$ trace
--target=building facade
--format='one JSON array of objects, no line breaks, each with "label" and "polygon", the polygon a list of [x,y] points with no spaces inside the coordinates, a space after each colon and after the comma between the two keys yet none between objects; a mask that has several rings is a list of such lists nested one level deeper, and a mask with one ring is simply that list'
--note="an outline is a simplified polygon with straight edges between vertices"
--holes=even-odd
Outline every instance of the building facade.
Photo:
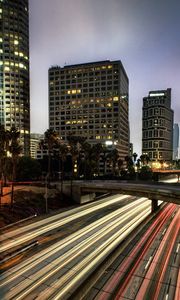
[{"label": "building facade", "polygon": [[179,158],[178,151],[179,153],[179,126],[176,122],[173,127],[173,160],[178,160]]},{"label": "building facade", "polygon": [[23,147],[23,152],[25,155],[29,155],[30,141],[30,111],[29,88],[29,23],[28,0],[4,0],[0,2],[0,123],[4,125],[7,130],[14,126],[21,132],[21,140]]},{"label": "building facade", "polygon": [[129,86],[128,78],[121,61],[108,61],[103,61],[60,67],[56,66],[49,69],[49,128],[59,132],[62,139],[66,141],[70,134],[86,137],[87,141],[91,143],[100,143],[114,146],[118,148],[120,156],[123,160],[128,153],[129,149],[129,134],[128,111],[128,84]]},{"label": "building facade", "polygon": [[30,136],[30,156],[35,159],[37,158],[37,154],[39,150],[40,152],[40,144],[41,140],[45,139],[44,138],[44,135],[42,134],[35,133],[31,133]]},{"label": "building facade", "polygon": [[142,140],[142,153],[147,154],[152,161],[168,161],[172,160],[173,146],[173,116],[174,114],[171,108],[171,89],[166,89],[168,90],[150,91],[148,96],[143,98],[143,107]]}]

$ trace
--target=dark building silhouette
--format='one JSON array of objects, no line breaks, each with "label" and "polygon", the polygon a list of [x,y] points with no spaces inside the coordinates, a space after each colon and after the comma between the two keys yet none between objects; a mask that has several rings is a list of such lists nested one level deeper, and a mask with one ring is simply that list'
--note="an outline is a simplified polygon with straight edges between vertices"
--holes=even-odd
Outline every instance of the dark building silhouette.
[{"label": "dark building silhouette", "polygon": [[168,161],[172,160],[173,146],[173,111],[171,108],[171,89],[166,89],[168,90],[150,91],[148,96],[143,98],[143,113],[142,136],[142,153],[148,155],[152,161]]},{"label": "dark building silhouette", "polygon": [[73,133],[74,135],[86,137],[88,142],[93,143],[100,143],[116,147],[119,151],[120,156],[123,160],[129,151],[129,134],[128,111],[128,87],[129,83],[128,78],[121,61],[108,61],[95,62],[61,67],[54,66],[49,69],[49,128],[58,131],[63,140],[67,141],[67,136]]},{"label": "dark building silhouette", "polygon": [[173,160],[175,160],[179,159],[178,155],[179,145],[179,125],[175,123],[173,127]]},{"label": "dark building silhouette", "polygon": [[24,154],[29,155],[30,137],[30,118],[29,83],[29,23],[28,0],[5,0],[0,2],[0,123],[4,125],[6,129],[10,129],[13,125],[20,130]]}]

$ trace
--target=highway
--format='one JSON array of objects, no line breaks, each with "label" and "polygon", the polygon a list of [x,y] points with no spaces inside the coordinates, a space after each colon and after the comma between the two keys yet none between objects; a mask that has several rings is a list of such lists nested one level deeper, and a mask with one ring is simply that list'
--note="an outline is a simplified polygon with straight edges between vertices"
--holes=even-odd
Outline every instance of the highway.
[{"label": "highway", "polygon": [[[179,299],[180,291],[180,284],[179,280],[180,276],[179,272],[180,260],[180,210],[175,205],[168,205],[158,216],[136,242],[136,245],[132,242],[130,247],[124,250],[104,272],[102,273],[100,278],[94,282],[93,286],[82,299],[94,300],[121,299],[132,299],[140,300],[145,299],[161,300]],[[72,299],[78,299],[76,296]]]},{"label": "highway", "polygon": [[40,221],[35,222],[26,226],[4,233],[0,235],[0,253],[6,252],[6,251],[23,244],[28,242],[44,234],[46,234],[60,227],[61,226],[81,217],[93,213],[91,212],[96,212],[108,206],[112,205],[130,197],[126,195],[115,196],[109,197],[106,199],[100,200],[95,203],[86,204],[86,205],[72,209],[48,218],[46,218]]},{"label": "highway", "polygon": [[[143,197],[134,202],[119,208],[95,221],[83,228],[32,256],[1,274],[0,285],[0,299],[43,299],[65,299],[69,298],[71,294],[104,260],[131,231],[137,226],[149,215],[151,210],[149,201]],[[125,196],[114,196],[110,198],[112,202],[116,201],[122,201]],[[99,205],[108,205],[101,200],[95,205],[99,211]],[[75,217],[73,212],[69,212],[70,215]],[[87,209],[93,209],[91,204]],[[3,250],[5,247],[5,239],[4,241]],[[85,207],[83,212],[87,213]],[[21,234],[21,239],[23,238]]]},{"label": "highway", "polygon": [[[8,230],[2,238],[1,252],[12,251],[32,240],[41,238],[47,234],[55,235],[57,231],[74,226],[76,230],[64,237],[60,234],[59,238],[50,245],[46,243],[43,249],[39,244],[35,251],[31,249],[30,255],[26,256],[15,265],[1,272],[0,281],[0,299],[6,300],[35,299],[43,300],[50,299],[96,300],[117,299],[154,299],[179,300],[180,288],[178,283],[180,258],[180,242],[179,237],[180,211],[177,205],[173,204],[166,205],[156,214],[151,214],[151,204],[148,199],[142,197],[133,201],[134,197],[126,195],[114,195],[92,203],[63,212],[59,214],[14,230]],[[87,219],[89,215],[89,220],[77,229],[76,225],[82,218]],[[114,253],[118,251],[119,255],[114,258]],[[96,277],[90,285],[90,278]],[[97,271],[103,269],[99,276]],[[108,260],[111,264],[106,268]],[[127,239],[127,248],[124,246]]]}]

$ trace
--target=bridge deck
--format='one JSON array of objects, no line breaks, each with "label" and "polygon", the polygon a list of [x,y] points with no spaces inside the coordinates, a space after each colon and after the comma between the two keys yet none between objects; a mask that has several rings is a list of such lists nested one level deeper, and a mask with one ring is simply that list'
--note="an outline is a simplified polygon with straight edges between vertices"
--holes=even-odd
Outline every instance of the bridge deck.
[{"label": "bridge deck", "polygon": [[125,183],[121,183],[113,181],[93,181],[89,182],[82,182],[74,183],[73,186],[79,189],[81,194],[93,192],[116,193],[120,193],[138,196],[139,197],[146,197],[151,200],[161,200],[167,202],[174,203],[180,205],[180,186],[178,183],[177,186],[176,186],[168,184],[168,185],[153,184]]}]

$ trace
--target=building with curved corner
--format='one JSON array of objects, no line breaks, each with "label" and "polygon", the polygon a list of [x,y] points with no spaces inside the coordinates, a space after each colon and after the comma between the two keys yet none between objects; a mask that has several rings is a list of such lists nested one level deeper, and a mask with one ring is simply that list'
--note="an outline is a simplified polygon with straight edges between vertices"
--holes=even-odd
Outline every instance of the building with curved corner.
[{"label": "building with curved corner", "polygon": [[14,126],[21,132],[21,142],[23,146],[23,154],[29,155],[30,141],[30,110],[29,87],[29,23],[28,0],[1,0],[0,3],[0,123],[4,125],[7,130]]},{"label": "building with curved corner", "polygon": [[148,96],[143,98],[143,113],[142,136],[142,153],[147,154],[152,161],[171,161],[173,152],[173,119],[174,113],[171,107],[171,89],[169,88],[166,90],[150,91]]}]

